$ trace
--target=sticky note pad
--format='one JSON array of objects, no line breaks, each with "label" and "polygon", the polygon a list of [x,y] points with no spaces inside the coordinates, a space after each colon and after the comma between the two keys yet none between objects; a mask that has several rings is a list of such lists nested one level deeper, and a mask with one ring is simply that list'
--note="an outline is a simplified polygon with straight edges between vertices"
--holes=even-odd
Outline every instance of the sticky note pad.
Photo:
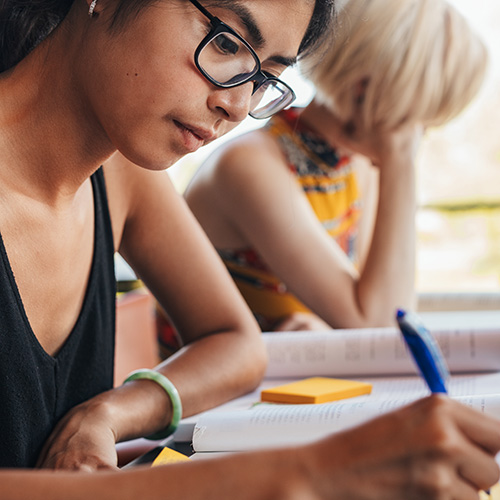
[{"label": "sticky note pad", "polygon": [[184,461],[189,461],[190,459],[185,455],[170,448],[165,447],[157,456],[153,462],[152,466],[164,465]]},{"label": "sticky note pad", "polygon": [[261,401],[270,402],[294,404],[311,404],[328,402],[372,393],[372,384],[357,381],[319,377],[314,377],[286,384],[261,391]]}]

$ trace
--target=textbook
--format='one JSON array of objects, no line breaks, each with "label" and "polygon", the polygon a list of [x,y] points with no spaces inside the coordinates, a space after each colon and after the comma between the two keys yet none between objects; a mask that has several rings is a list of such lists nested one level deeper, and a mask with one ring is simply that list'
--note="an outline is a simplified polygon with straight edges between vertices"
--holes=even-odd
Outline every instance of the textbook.
[{"label": "textbook", "polygon": [[[256,391],[236,399],[209,411],[182,420],[174,436],[176,442],[192,442],[195,424],[203,423],[205,415],[210,419],[206,429],[207,434],[216,433],[212,425],[213,420],[229,412],[259,408],[262,390],[310,377],[331,377],[358,380],[372,385],[372,393],[368,396],[360,396],[348,401],[354,403],[369,398],[387,399],[384,408],[389,409],[429,394],[425,383],[421,378],[398,328],[386,328],[354,329],[299,332],[275,332],[261,334],[268,352],[269,362],[265,379]],[[450,392],[452,397],[500,394],[500,320],[500,316],[496,316],[484,324],[472,317],[479,327],[473,328],[462,320],[451,328],[434,328],[429,323],[429,328],[439,344],[451,373]],[[202,432],[198,430],[195,442],[199,443]]]},{"label": "textbook", "polygon": [[[418,373],[398,328],[355,329],[297,332],[275,332],[262,334],[268,353],[269,361],[266,378],[274,378],[324,376],[405,375]],[[500,371],[500,323],[498,327],[439,329],[429,328],[440,347],[450,371],[454,373]]]},{"label": "textbook", "polygon": [[[374,386],[371,394],[335,402],[319,404],[276,404],[262,403],[249,406],[245,409],[228,409],[224,411],[208,411],[201,415],[196,422],[192,439],[192,446],[195,453],[210,452],[232,452],[259,449],[270,447],[304,444],[323,437],[329,434],[353,427],[429,394],[424,381],[415,375],[404,377],[386,377],[367,379]],[[500,371],[499,373],[456,375],[452,376],[449,382],[449,393],[452,398],[480,411],[500,418]],[[258,401],[258,392],[255,396]]]}]

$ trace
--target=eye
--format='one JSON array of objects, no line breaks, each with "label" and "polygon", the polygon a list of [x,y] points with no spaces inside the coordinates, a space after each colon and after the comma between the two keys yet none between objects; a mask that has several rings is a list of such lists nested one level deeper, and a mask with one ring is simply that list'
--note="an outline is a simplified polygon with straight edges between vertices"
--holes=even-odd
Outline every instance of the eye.
[{"label": "eye", "polygon": [[225,34],[221,34],[216,37],[213,42],[215,43],[218,49],[222,54],[231,55],[236,55],[239,51],[240,47],[240,43],[234,38],[230,36]]}]

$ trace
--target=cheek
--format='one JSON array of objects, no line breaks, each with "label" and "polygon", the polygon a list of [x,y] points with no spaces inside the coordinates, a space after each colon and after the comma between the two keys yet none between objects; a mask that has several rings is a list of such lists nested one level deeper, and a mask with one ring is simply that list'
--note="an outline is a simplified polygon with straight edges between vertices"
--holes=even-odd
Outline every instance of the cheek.
[{"label": "cheek", "polygon": [[99,99],[95,103],[98,108],[106,110],[106,114],[123,123],[131,120],[150,119],[159,118],[167,114],[175,107],[186,98],[186,89],[192,89],[194,85],[192,76],[193,71],[187,54],[180,54],[170,57],[164,53],[148,51],[146,47],[141,51],[135,50],[120,54],[113,52],[107,60],[103,60],[98,74],[91,78],[91,99]]},{"label": "cheek", "polygon": [[100,67],[102,71],[106,76],[100,80],[102,84],[108,79],[108,86],[112,87],[111,92],[115,92],[121,99],[127,99],[129,104],[133,106],[137,100],[147,107],[152,104],[161,106],[161,102],[167,98],[171,101],[179,100],[184,93],[185,89],[189,89],[194,84],[190,79],[196,69],[194,63],[194,51],[189,44],[184,43],[170,32],[168,23],[152,22],[149,17],[130,25],[126,30],[109,40],[107,53]]}]

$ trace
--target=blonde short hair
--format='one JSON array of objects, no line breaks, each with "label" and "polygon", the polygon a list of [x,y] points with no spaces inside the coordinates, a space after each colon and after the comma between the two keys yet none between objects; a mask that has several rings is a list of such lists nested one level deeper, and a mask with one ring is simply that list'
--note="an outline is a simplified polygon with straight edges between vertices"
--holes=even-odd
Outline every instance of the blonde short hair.
[{"label": "blonde short hair", "polygon": [[487,51],[481,40],[475,35],[462,15],[444,0],[349,0],[338,15],[338,19],[327,47],[301,63],[302,72],[316,85],[318,98],[343,120],[353,116],[355,101],[354,89],[363,81],[367,82],[362,110],[365,126],[394,127],[406,121],[416,121],[430,127],[443,124],[458,114],[477,93],[483,80],[487,63]]}]

